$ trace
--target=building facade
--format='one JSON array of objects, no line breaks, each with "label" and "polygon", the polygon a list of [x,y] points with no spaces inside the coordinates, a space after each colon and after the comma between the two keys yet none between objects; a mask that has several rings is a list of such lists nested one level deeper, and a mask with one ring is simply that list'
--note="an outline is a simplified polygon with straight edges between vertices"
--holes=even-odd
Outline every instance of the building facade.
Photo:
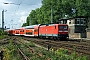
[{"label": "building facade", "polygon": [[86,38],[86,18],[84,17],[74,17],[76,18],[64,19],[59,20],[60,22],[60,24],[68,24],[69,28],[69,38]]}]

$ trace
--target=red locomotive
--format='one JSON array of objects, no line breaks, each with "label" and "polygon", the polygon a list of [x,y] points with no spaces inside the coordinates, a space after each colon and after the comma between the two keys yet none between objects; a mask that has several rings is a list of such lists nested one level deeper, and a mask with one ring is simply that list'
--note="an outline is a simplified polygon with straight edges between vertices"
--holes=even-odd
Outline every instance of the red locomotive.
[{"label": "red locomotive", "polygon": [[48,25],[44,25],[39,27],[39,36],[42,37],[46,37],[56,39],[65,38],[69,37],[68,34],[68,25],[66,24],[52,24]]},{"label": "red locomotive", "polygon": [[46,25],[47,24],[43,25],[34,25],[21,28],[12,30],[9,30],[8,33],[10,35],[21,35],[25,36],[34,37],[47,38],[51,38],[56,39],[65,38],[69,37],[68,32],[68,25],[66,24],[52,24]]}]

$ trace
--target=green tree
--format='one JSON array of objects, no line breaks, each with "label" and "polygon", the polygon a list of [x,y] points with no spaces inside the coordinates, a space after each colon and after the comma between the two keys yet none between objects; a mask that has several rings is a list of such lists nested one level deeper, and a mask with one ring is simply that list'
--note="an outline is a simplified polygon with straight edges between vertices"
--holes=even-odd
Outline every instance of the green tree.
[{"label": "green tree", "polygon": [[22,27],[27,26],[28,26],[27,23],[23,23]]},{"label": "green tree", "polygon": [[60,19],[65,17],[66,14],[68,17],[68,18],[72,17],[81,16],[85,16],[89,17],[90,15],[90,10],[89,12],[90,8],[90,0],[42,0],[42,6],[41,7],[31,11],[28,17],[27,18],[26,22],[27,21],[25,24],[22,25],[30,25],[30,21],[31,23],[31,25],[36,24],[44,24],[42,23],[46,24],[51,23],[51,21],[52,19],[54,24],[55,23]]}]

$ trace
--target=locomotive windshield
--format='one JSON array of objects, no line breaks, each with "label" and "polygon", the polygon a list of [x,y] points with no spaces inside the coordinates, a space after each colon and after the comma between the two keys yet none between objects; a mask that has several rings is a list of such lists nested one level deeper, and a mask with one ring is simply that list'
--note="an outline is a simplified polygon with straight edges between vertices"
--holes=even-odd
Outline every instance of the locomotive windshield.
[{"label": "locomotive windshield", "polygon": [[68,29],[68,27],[66,26],[59,26],[59,29]]}]

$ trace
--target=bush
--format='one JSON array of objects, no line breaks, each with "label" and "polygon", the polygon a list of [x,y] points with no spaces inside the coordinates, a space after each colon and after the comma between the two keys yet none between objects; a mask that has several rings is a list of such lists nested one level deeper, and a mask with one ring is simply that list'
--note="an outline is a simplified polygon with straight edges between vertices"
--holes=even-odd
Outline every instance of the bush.
[{"label": "bush", "polygon": [[2,35],[2,30],[0,28],[0,35]]},{"label": "bush", "polygon": [[0,31],[0,35],[7,35],[9,33],[6,31],[2,32],[1,28]]},{"label": "bush", "polygon": [[9,33],[6,31],[2,34],[7,35]]}]

